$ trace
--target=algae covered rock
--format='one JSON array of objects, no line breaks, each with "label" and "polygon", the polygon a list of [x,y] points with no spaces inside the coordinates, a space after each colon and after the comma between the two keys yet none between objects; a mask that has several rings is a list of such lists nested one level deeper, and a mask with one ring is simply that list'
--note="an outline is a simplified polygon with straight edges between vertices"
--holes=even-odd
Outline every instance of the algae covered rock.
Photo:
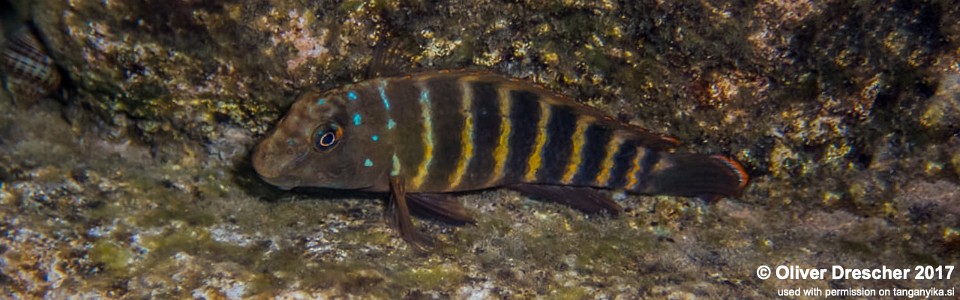
[{"label": "algae covered rock", "polygon": [[[952,1],[546,1],[462,1],[454,3],[396,0],[360,1],[140,1],[0,1],[0,7],[12,9],[0,25],[31,23],[62,73],[68,99],[45,99],[30,107],[13,106],[8,92],[0,94],[0,276],[2,293],[24,298],[75,295],[110,298],[376,297],[383,298],[587,298],[696,297],[767,298],[798,287],[798,281],[756,278],[758,265],[794,264],[806,267],[841,265],[850,268],[951,264],[960,259],[957,196],[960,179],[958,79],[960,72],[960,9]],[[629,122],[685,140],[684,150],[727,154],[744,163],[753,179],[742,197],[703,204],[683,198],[631,196],[617,198],[628,211],[620,218],[585,216],[562,206],[532,201],[502,189],[460,196],[478,218],[476,226],[452,227],[429,221],[417,223],[441,242],[433,253],[411,252],[380,218],[384,208],[377,196],[325,191],[278,191],[257,180],[245,154],[274,125],[297,95],[311,89],[329,89],[368,78],[377,69],[404,72],[462,68],[490,70],[542,85]],[[947,288],[957,281],[827,281],[801,282],[812,287]]]}]

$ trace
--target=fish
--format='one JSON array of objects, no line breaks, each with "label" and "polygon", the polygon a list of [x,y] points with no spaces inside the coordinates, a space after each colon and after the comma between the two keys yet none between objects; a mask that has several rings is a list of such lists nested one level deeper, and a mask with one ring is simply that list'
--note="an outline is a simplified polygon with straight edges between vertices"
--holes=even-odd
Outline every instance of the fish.
[{"label": "fish", "polygon": [[19,28],[10,35],[4,46],[0,51],[0,68],[5,76],[5,88],[12,93],[15,99],[19,102],[28,104],[60,91],[63,79],[54,60],[48,55],[44,45],[35,30],[30,26],[24,25]]},{"label": "fish", "polygon": [[411,211],[459,223],[476,222],[451,193],[476,191],[497,188],[509,188],[531,198],[561,203],[590,214],[618,215],[623,209],[610,197],[610,191],[622,191],[635,194],[717,198],[739,196],[749,181],[748,172],[736,161],[724,155],[675,152],[677,139],[618,121],[603,112],[537,85],[487,71],[443,70],[367,80],[322,92],[315,90],[304,93],[292,105],[289,111],[255,148],[252,154],[252,166],[262,180],[281,189],[306,187],[386,193],[393,224],[404,240],[420,248],[427,248],[433,243],[416,229],[410,216]]}]

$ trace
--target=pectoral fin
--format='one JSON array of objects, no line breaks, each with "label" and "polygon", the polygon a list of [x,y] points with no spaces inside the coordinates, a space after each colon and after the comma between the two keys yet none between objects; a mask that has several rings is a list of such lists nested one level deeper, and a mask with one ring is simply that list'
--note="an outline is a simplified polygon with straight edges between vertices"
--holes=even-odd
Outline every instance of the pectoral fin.
[{"label": "pectoral fin", "polygon": [[477,222],[474,219],[463,206],[461,202],[454,197],[448,194],[412,193],[406,195],[409,201],[409,205],[412,212],[417,215],[423,217],[434,218],[444,222],[461,225],[466,224],[473,224]]},{"label": "pectoral fin", "polygon": [[508,187],[515,190],[528,197],[539,200],[555,202],[567,205],[584,212],[588,214],[593,214],[606,213],[612,216],[616,216],[623,211],[622,207],[612,200],[610,196],[602,190],[586,187],[578,187],[547,185],[522,184]]},{"label": "pectoral fin", "polygon": [[425,251],[433,247],[433,242],[416,228],[412,221],[410,214],[410,210],[406,201],[406,195],[403,178],[395,176],[390,178],[390,185],[391,189],[390,200],[388,205],[389,209],[388,215],[391,221],[391,225],[399,231],[402,239],[409,243],[419,251]]}]

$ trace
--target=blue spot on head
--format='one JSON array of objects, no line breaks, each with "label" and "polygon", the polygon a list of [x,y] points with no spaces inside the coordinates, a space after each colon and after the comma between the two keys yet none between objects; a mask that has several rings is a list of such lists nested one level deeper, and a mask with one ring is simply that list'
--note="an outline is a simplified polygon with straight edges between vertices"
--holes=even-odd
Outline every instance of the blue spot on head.
[{"label": "blue spot on head", "polygon": [[387,128],[389,129],[393,129],[396,125],[396,124],[393,119],[389,119],[387,124]]},{"label": "blue spot on head", "polygon": [[372,135],[371,137],[372,141],[378,141],[379,138],[378,135]]},{"label": "blue spot on head", "polygon": [[327,101],[323,98],[319,98],[317,101],[317,105],[324,105],[326,102]]},{"label": "blue spot on head", "polygon": [[373,162],[368,158],[366,160],[365,158],[364,165],[366,167],[371,167],[373,166]]},{"label": "blue spot on head", "polygon": [[358,97],[355,91],[349,91],[348,94],[348,98],[351,100],[357,100]]},{"label": "blue spot on head", "polygon": [[353,119],[353,123],[357,126],[361,125],[361,118],[360,114],[354,114]]}]

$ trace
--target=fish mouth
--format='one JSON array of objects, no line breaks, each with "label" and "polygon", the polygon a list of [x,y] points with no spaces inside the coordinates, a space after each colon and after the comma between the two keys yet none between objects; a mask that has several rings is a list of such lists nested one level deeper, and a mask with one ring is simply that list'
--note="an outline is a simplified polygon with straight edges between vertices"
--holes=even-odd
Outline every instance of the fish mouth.
[{"label": "fish mouth", "polygon": [[265,143],[258,146],[255,150],[252,159],[252,163],[254,170],[262,180],[272,185],[288,190],[299,185],[300,180],[293,176],[296,172],[295,168],[306,158],[308,153],[305,151],[296,151],[293,153],[283,153],[284,151],[275,151],[277,147]]},{"label": "fish mouth", "polygon": [[271,166],[269,167],[255,164],[255,170],[260,179],[283,190],[289,190],[295,187],[300,186],[301,182],[296,176],[292,176],[288,173],[292,170],[288,170],[287,166],[297,166],[296,160],[295,162],[283,164],[278,166]]},{"label": "fish mouth", "polygon": [[287,191],[299,186],[300,185],[299,181],[287,182],[282,183],[280,182],[276,182],[275,179],[277,178],[266,178],[262,176],[261,175],[261,179],[270,184],[282,190],[283,190]]},{"label": "fish mouth", "polygon": [[291,180],[287,179],[278,170],[280,169],[270,169],[269,171],[262,168],[255,168],[256,173],[261,180],[269,184],[277,187],[284,190],[288,190],[296,186],[291,184]]},{"label": "fish mouth", "polygon": [[261,145],[256,148],[252,157],[252,163],[254,170],[261,178],[266,179],[274,178],[279,177],[281,173],[280,168],[274,167],[271,161],[267,158],[269,151],[264,151],[265,146],[261,144]]}]

